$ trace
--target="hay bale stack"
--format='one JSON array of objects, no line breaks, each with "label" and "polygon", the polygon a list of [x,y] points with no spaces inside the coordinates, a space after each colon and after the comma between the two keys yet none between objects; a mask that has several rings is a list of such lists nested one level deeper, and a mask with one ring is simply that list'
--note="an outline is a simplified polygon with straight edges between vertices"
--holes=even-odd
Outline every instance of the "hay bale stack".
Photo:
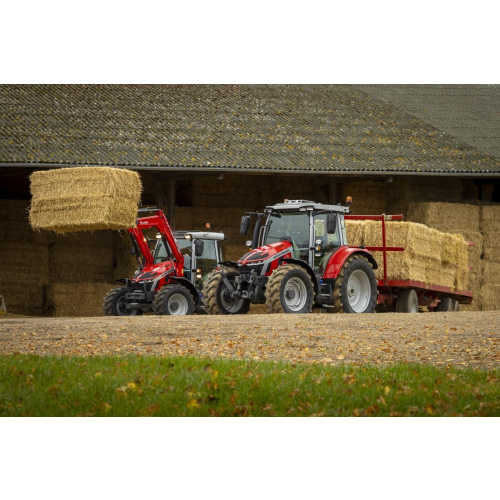
[{"label": "hay bale stack", "polygon": [[483,247],[483,258],[488,261],[495,262],[500,262],[500,232],[490,232],[484,234]]},{"label": "hay bale stack", "polygon": [[353,199],[352,209],[355,214],[364,215],[378,215],[386,212],[387,208],[387,183],[380,181],[359,181],[343,185],[341,199],[343,202],[347,196],[351,196]]},{"label": "hay bale stack", "polygon": [[52,230],[57,232],[92,231],[102,229],[126,229],[134,226],[142,189],[139,175],[135,172],[123,169],[102,167],[78,167],[35,172],[30,176],[32,199],[30,214],[30,223],[34,229]]},{"label": "hay bale stack", "polygon": [[483,234],[500,233],[500,204],[496,204],[494,205],[480,206],[480,229]]},{"label": "hay bale stack", "polygon": [[490,310],[500,310],[500,284],[491,284],[489,285],[482,285],[480,293],[481,310],[485,311]]},{"label": "hay bale stack", "polygon": [[132,278],[137,268],[136,257],[130,254],[131,244],[131,240],[129,234],[125,232],[119,232],[114,235],[114,253],[115,257],[113,273],[113,280],[128,278]]},{"label": "hay bale stack", "polygon": [[409,205],[407,216],[407,220],[425,225],[443,232],[455,232],[459,230],[479,232],[479,207],[473,205],[457,203],[413,203]]},{"label": "hay bale stack", "polygon": [[[453,288],[465,289],[468,281],[467,252],[467,245],[462,236],[443,233],[421,224],[406,222],[387,222],[386,227],[386,246],[400,246],[405,248],[405,252],[387,252],[388,276],[402,280],[410,279],[424,282],[430,285],[441,285]],[[382,240],[381,223],[373,221],[347,221],[346,227],[353,240],[357,240],[357,245],[372,246],[382,246]],[[382,279],[384,274],[382,252],[372,252],[380,267],[376,271],[376,279]]]},{"label": "hay bale stack", "polygon": [[50,235],[51,244],[49,248],[49,282],[53,284],[72,283],[108,283],[113,281],[113,269],[115,260],[112,233],[107,231],[98,231],[93,233],[83,233],[63,235]]},{"label": "hay bale stack", "polygon": [[4,241],[0,246],[0,269],[1,291],[9,311],[16,314],[33,315],[43,315],[44,288],[48,281],[48,258],[49,254],[47,245],[35,243],[24,243],[13,241]]},{"label": "hay bale stack", "polygon": [[482,278],[481,283],[484,287],[484,285],[500,285],[500,262],[483,261],[482,270]]},{"label": "hay bale stack", "polygon": [[48,247],[46,235],[35,231],[29,226],[28,215],[29,202],[24,200],[0,200],[0,292],[4,297],[9,312],[25,315],[44,315],[45,286],[48,282]]},{"label": "hay bale stack", "polygon": [[79,283],[77,284],[52,284],[47,287],[47,304],[50,315],[55,316],[79,317],[102,316],[102,303],[107,293],[112,289],[118,286],[117,284],[95,283]]}]

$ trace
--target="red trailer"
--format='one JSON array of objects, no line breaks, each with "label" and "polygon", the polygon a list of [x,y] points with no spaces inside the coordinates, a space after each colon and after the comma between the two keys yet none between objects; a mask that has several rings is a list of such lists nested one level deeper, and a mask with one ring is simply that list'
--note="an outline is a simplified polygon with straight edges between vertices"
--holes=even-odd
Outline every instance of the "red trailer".
[{"label": "red trailer", "polygon": [[[382,240],[382,246],[367,246],[365,250],[382,252],[384,274],[383,278],[378,280],[378,293],[377,302],[379,311],[417,312],[419,307],[427,307],[429,311],[459,311],[459,304],[471,304],[473,297],[472,292],[438,285],[430,285],[420,281],[412,280],[398,280],[390,277],[387,268],[387,252],[401,252],[406,250],[402,247],[387,247],[386,242],[386,221],[403,221],[403,215],[344,215],[345,220],[369,220],[381,222]],[[475,245],[471,241],[468,245]]]}]

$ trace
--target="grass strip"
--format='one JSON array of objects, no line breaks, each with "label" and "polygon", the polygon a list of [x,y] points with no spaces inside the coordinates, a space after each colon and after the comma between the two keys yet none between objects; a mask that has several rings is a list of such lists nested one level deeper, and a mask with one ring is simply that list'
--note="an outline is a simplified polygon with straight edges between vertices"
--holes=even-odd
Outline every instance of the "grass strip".
[{"label": "grass strip", "polygon": [[212,360],[180,357],[164,358],[131,355],[122,357],[68,357],[25,355],[2,355],[0,359],[0,416],[500,416],[500,370],[489,372],[404,364],[380,367],[368,365],[362,367],[291,364],[283,362],[246,361],[222,359]]}]

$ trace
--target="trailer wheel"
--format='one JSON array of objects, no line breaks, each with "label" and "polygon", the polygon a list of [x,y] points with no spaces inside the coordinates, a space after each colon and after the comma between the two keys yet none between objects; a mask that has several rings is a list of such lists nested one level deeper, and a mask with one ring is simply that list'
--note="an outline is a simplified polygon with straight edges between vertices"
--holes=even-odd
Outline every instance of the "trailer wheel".
[{"label": "trailer wheel", "polygon": [[396,302],[396,313],[418,313],[418,298],[416,292],[413,288],[401,290],[398,294]]},{"label": "trailer wheel", "polygon": [[210,273],[203,288],[202,300],[207,310],[208,314],[215,315],[224,315],[247,314],[250,307],[250,300],[246,299],[231,299],[228,295],[228,291],[223,279],[225,277],[233,287],[235,278],[239,273],[235,268],[229,267],[224,267]]},{"label": "trailer wheel", "polygon": [[453,300],[449,297],[442,297],[436,308],[437,312],[449,312],[454,311],[453,304]]},{"label": "trailer wheel", "polygon": [[455,312],[459,312],[460,310],[460,305],[457,299],[453,299],[452,304],[453,302],[453,309],[451,309]]},{"label": "trailer wheel", "polygon": [[142,315],[142,310],[138,309],[133,309],[129,308],[125,302],[125,296],[128,290],[124,287],[118,287],[111,290],[106,296],[103,302],[103,312],[105,316],[129,316]]},{"label": "trailer wheel", "polygon": [[189,315],[193,314],[194,306],[194,301],[190,292],[186,287],[176,284],[170,284],[165,286],[157,292],[153,304],[153,312],[157,315]]},{"label": "trailer wheel", "polygon": [[311,312],[314,296],[314,289],[312,281],[308,273],[303,268],[298,265],[290,264],[286,264],[277,268],[270,277],[266,286],[265,296],[268,313],[281,313],[302,314]]},{"label": "trailer wheel", "polygon": [[374,272],[371,265],[366,258],[360,255],[352,255],[344,264],[335,283],[335,288],[333,292],[333,301],[335,313],[373,313],[375,309],[377,301],[377,283]]}]

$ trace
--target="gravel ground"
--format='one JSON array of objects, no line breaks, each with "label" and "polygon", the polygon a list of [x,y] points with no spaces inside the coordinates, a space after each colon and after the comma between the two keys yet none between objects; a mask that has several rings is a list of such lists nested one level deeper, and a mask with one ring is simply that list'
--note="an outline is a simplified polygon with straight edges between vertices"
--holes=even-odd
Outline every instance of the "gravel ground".
[{"label": "gravel ground", "polygon": [[332,364],[388,364],[398,362],[419,363],[488,369],[500,368],[500,312],[485,312],[402,314],[342,315],[315,314],[301,315],[198,316],[191,316],[175,318],[166,316],[75,318],[17,318],[3,317],[0,321],[0,354],[24,353],[66,355],[95,355],[114,354],[183,355],[279,360],[309,363],[316,362]]}]

